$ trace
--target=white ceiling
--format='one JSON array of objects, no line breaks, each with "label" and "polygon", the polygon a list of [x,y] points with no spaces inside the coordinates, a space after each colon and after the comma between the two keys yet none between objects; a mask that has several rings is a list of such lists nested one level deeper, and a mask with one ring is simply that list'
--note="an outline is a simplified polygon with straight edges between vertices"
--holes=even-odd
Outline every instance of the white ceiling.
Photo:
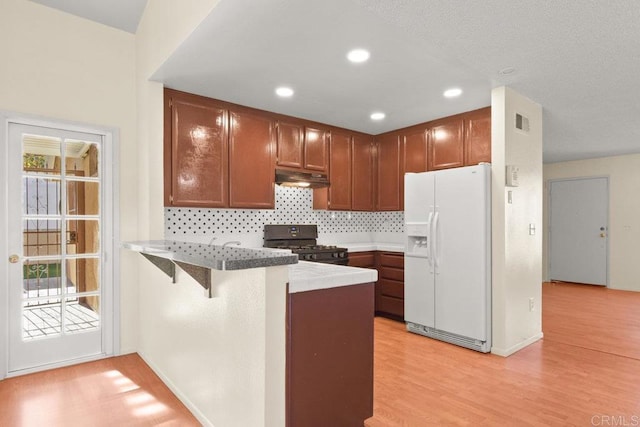
[{"label": "white ceiling", "polygon": [[138,24],[142,16],[147,0],[30,0],[49,7],[61,10],[77,16],[81,17],[132,33],[136,32]]},{"label": "white ceiling", "polygon": [[[640,1],[620,0],[609,2],[598,0],[565,1],[547,0],[397,0],[220,0],[215,9],[152,77],[169,87],[374,134],[489,105],[491,88],[507,85],[544,106],[544,159],[549,162],[640,152]],[[357,46],[371,50],[371,60],[357,66],[345,60],[346,51]],[[273,92],[276,85],[289,85],[297,91],[292,99],[278,99]],[[465,91],[459,99],[444,99],[441,92],[456,85]],[[370,122],[368,115],[377,109],[388,114],[383,122]],[[515,73],[505,76],[497,71],[514,66]],[[77,0],[81,3],[104,3],[99,0]]]}]

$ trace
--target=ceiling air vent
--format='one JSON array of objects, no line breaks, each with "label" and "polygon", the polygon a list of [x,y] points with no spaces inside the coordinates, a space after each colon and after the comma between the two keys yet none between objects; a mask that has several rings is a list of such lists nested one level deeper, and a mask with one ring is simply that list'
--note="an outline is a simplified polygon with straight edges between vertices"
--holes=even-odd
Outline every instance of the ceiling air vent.
[{"label": "ceiling air vent", "polygon": [[516,113],[515,119],[515,126],[517,129],[528,133],[530,129],[529,124],[529,119],[526,117],[518,113]]}]

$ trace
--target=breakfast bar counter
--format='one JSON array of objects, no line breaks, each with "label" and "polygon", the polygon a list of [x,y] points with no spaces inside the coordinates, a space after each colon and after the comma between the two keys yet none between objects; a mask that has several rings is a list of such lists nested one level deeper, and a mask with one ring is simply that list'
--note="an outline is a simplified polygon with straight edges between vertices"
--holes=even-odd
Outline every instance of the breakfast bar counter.
[{"label": "breakfast bar counter", "polygon": [[[255,249],[160,240],[124,243],[123,248],[138,252],[154,264],[140,263],[140,355],[172,389],[204,425],[237,426],[360,425],[373,414],[373,330],[375,270],[320,263],[298,262],[298,256],[288,251],[263,248]],[[198,285],[205,287],[208,298],[202,298]],[[254,412],[246,408],[262,408]]]}]

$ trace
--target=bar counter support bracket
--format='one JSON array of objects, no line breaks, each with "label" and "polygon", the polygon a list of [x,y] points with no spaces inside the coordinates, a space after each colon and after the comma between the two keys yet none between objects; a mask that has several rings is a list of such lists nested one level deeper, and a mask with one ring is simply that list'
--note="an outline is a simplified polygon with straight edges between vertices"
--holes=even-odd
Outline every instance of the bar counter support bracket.
[{"label": "bar counter support bracket", "polygon": [[163,272],[172,279],[172,283],[176,283],[175,265],[171,260],[152,255],[146,253],[140,252],[143,256],[156,266]]},{"label": "bar counter support bracket", "polygon": [[211,269],[209,268],[198,266],[177,261],[174,261],[180,268],[188,274],[200,284],[204,289],[208,291],[208,297],[212,299],[211,273]]}]

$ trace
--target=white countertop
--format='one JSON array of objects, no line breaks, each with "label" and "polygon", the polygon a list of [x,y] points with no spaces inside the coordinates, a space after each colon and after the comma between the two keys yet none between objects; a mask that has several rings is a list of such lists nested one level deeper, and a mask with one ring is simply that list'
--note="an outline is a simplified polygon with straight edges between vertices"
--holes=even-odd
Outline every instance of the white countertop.
[{"label": "white countertop", "polygon": [[294,293],[366,283],[376,282],[378,275],[377,270],[313,262],[300,261],[296,264],[289,265],[289,293]]},{"label": "white countertop", "polygon": [[347,248],[349,253],[372,251],[375,251],[404,252],[404,245],[399,243],[378,243],[369,242],[365,243],[339,243],[338,246],[342,247]]}]

